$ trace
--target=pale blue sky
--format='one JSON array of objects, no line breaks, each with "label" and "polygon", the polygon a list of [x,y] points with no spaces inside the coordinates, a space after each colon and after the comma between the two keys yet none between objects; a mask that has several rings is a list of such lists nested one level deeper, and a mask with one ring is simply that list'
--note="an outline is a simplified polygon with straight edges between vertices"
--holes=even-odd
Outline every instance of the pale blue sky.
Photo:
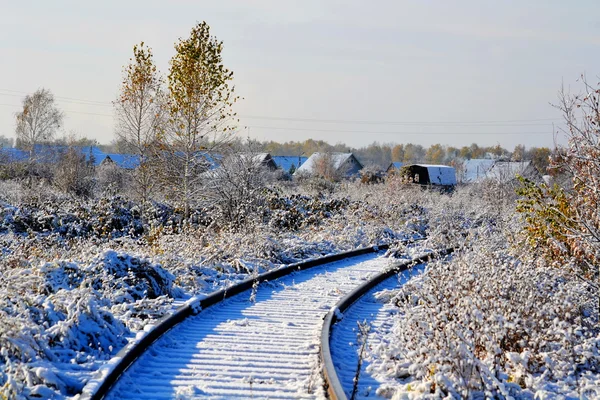
[{"label": "pale blue sky", "polygon": [[[143,40],[153,48],[159,70],[166,72],[176,38],[186,37],[196,21],[207,20],[214,35],[224,42],[224,62],[234,72],[237,91],[245,99],[236,109],[241,116],[240,127],[250,126],[250,137],[283,141],[311,138],[360,146],[373,142],[467,145],[474,142],[484,145],[500,144],[511,149],[519,142],[528,146],[552,146],[552,122],[560,123],[562,115],[548,104],[555,101],[561,82],[576,87],[576,80],[583,71],[594,79],[600,72],[600,1],[369,1],[250,1],[19,1],[0,0],[0,135],[14,136],[14,116],[23,95],[44,86],[54,93],[66,115],[64,129],[108,143],[113,139],[112,102],[118,92],[122,66],[128,61],[133,45]],[[313,122],[281,120],[277,118],[322,120]]]}]

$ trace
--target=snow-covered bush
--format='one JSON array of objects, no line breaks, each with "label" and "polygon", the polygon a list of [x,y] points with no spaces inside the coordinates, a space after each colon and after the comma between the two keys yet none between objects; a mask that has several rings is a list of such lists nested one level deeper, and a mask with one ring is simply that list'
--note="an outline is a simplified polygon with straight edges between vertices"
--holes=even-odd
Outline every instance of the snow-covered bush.
[{"label": "snow-covered bush", "polygon": [[[486,212],[474,210],[481,205],[474,194],[458,192],[451,196],[412,188],[393,192],[385,184],[335,183],[333,193],[316,193],[293,182],[278,185],[266,179],[252,196],[258,196],[243,229],[232,229],[216,204],[190,210],[189,218],[184,220],[184,211],[166,202],[149,202],[143,205],[118,195],[105,195],[94,200],[79,199],[53,191],[39,193],[15,184],[2,183],[11,190],[0,193],[0,339],[0,392],[9,398],[38,395],[44,398],[75,395],[99,366],[118,351],[135,332],[171,311],[173,298],[197,294],[205,294],[228,286],[252,275],[289,263],[364,246],[393,242],[416,234],[428,233],[432,238],[432,246],[445,244],[436,223],[454,229],[449,215],[463,215],[458,227],[487,225]],[[455,206],[451,203],[460,199],[461,203]]]},{"label": "snow-covered bush", "polygon": [[398,386],[380,388],[379,393],[397,398],[535,398],[559,394],[571,397],[596,396],[600,393],[588,389],[600,384],[600,330],[598,326],[598,310],[593,290],[585,283],[576,279],[567,272],[530,258],[524,253],[511,251],[507,244],[509,240],[503,232],[481,233],[479,239],[447,260],[429,263],[426,272],[404,285],[393,299],[399,310],[393,329],[386,339],[391,346],[380,349],[371,371],[399,379]]},{"label": "snow-covered bush", "polygon": [[214,221],[220,224],[226,224],[235,229],[243,227],[254,220],[259,208],[263,203],[266,190],[266,184],[270,176],[267,167],[262,165],[260,155],[252,152],[248,153],[233,152],[223,157],[218,167],[203,174],[205,178],[203,193],[206,203],[217,212]]},{"label": "snow-covered bush", "polygon": [[563,113],[566,128],[564,132],[568,140],[568,146],[557,151],[550,165],[550,169],[571,178],[570,186],[562,187],[555,185],[537,185],[524,180],[520,193],[522,197],[519,209],[525,221],[524,236],[535,252],[550,261],[562,266],[574,267],[582,278],[599,282],[598,267],[600,260],[600,193],[598,189],[600,185],[600,132],[598,128],[600,124],[600,82],[595,85],[589,83],[584,76],[580,81],[584,94],[576,95],[561,91],[557,108]]},{"label": "snow-covered bush", "polygon": [[58,163],[56,165],[53,180],[53,184],[65,193],[69,193],[77,196],[88,197],[92,195],[95,186],[93,165],[86,161],[85,156],[73,147],[69,147],[64,153],[60,155]]}]

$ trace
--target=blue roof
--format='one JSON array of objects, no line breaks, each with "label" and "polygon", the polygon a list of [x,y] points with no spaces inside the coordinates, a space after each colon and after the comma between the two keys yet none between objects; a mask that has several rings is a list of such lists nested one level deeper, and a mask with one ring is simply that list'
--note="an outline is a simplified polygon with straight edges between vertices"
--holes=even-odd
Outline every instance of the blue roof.
[{"label": "blue roof", "polygon": [[109,159],[115,163],[119,167],[125,169],[133,169],[137,168],[140,164],[140,159],[139,155],[127,154],[116,154],[107,154],[105,158]]},{"label": "blue roof", "polygon": [[[63,155],[68,151],[70,147],[66,145],[52,145],[38,144],[34,146],[34,157],[36,161],[44,163],[57,163]],[[84,157],[86,162],[90,162],[90,160],[93,156],[93,166],[99,166],[106,156],[104,152],[97,147],[93,146],[82,146],[84,147],[75,146],[74,148]]]},{"label": "blue roof", "polygon": [[6,157],[7,161],[12,162],[19,162],[26,161],[29,157],[29,152],[15,148],[0,148],[0,162]]},{"label": "blue roof", "polygon": [[299,156],[272,156],[273,160],[279,169],[280,167],[284,172],[288,172],[293,164],[297,170],[307,159],[307,157]]},{"label": "blue roof", "polygon": [[[54,145],[36,144],[34,147],[34,157],[35,161],[45,163],[57,163],[64,154],[69,150],[69,146],[63,145]],[[87,146],[83,147],[74,147],[85,159],[88,163],[93,156],[93,166],[99,166],[107,155],[97,147],[93,146]],[[13,148],[0,148],[0,154],[8,156],[11,161],[25,161],[29,159],[29,151]]]},{"label": "blue roof", "polygon": [[63,154],[65,154],[68,149],[68,147],[64,145],[51,145],[37,144],[33,146],[33,157],[36,162],[47,163],[51,164],[58,163]]},{"label": "blue roof", "polygon": [[222,155],[216,153],[212,153],[201,151],[196,153],[196,157],[199,159],[197,160],[208,163],[208,169],[211,170],[215,170],[220,164],[223,157]]},{"label": "blue roof", "polygon": [[94,160],[93,165],[96,166],[100,165],[107,156],[104,152],[97,147],[93,146],[87,146],[78,148],[85,157],[85,161],[89,162],[92,156]]}]

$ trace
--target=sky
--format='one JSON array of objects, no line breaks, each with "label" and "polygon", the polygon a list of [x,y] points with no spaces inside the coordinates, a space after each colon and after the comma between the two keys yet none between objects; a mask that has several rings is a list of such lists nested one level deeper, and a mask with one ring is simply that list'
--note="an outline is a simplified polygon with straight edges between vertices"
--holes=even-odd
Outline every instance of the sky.
[{"label": "sky", "polygon": [[566,142],[557,132],[562,126],[562,113],[552,106],[562,85],[575,93],[579,91],[578,79],[583,72],[595,83],[600,72],[600,4],[597,0],[459,1],[250,0],[188,1],[27,1],[0,0],[0,135],[14,137],[16,113],[24,96],[42,87],[51,90],[66,117],[59,135],[73,134],[109,144],[114,138],[112,102],[119,92],[123,66],[128,62],[135,44],[143,41],[153,49],[158,69],[166,76],[177,38],[186,38],[196,22],[207,21],[213,35],[224,42],[223,58],[225,66],[234,72],[236,91],[244,100],[237,104],[239,136],[262,140],[301,141],[312,138],[359,147],[375,142],[454,145],[500,145],[511,150],[516,145],[551,147]]}]

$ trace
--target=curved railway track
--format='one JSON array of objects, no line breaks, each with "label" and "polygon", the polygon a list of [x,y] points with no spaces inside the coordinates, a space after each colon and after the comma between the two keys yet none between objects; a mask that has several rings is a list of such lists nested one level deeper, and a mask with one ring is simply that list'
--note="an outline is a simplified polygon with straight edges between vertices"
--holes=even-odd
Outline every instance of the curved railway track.
[{"label": "curved railway track", "polygon": [[152,330],[140,341],[120,352],[109,371],[86,387],[82,398],[101,399],[143,398],[147,399],[170,398],[316,398],[325,396],[319,358],[319,335],[323,316],[342,296],[361,284],[366,279],[389,267],[389,259],[376,256],[376,247],[336,255],[293,265],[267,273],[226,290],[187,304]]},{"label": "curved railway track", "polygon": [[[374,332],[390,328],[390,318],[395,312],[395,307],[378,302],[374,296],[377,292],[388,289],[393,289],[407,281],[415,270],[422,270],[426,262],[435,257],[442,256],[452,253],[454,249],[448,249],[436,255],[428,255],[393,265],[386,270],[378,273],[343,297],[328,313],[325,317],[321,332],[321,354],[325,384],[329,398],[335,400],[374,398],[376,389],[384,383],[375,379],[367,372],[365,362],[361,365],[357,386],[354,385],[359,359],[360,348],[357,344],[357,323],[366,321]],[[368,335],[367,341],[372,349],[378,345],[373,335]]]}]

